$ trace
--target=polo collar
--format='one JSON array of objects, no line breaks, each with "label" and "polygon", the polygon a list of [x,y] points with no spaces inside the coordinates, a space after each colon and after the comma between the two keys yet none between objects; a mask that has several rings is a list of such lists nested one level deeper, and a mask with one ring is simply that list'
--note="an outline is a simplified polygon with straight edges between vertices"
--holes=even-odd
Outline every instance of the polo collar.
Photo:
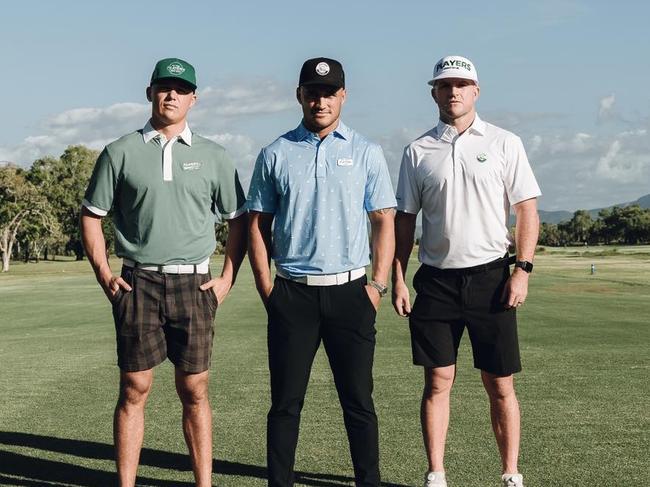
[{"label": "polo collar", "polygon": [[[154,129],[151,123],[150,119],[143,128],[142,132],[144,143],[148,143],[149,142],[157,137],[165,138],[161,133]],[[178,135],[178,139],[179,139],[187,145],[191,147],[192,141],[192,133],[187,122],[182,132]]]},{"label": "polo collar", "polygon": [[[301,141],[309,139],[315,140],[319,141],[320,139],[316,134],[308,130],[302,121],[295,130],[297,139]],[[339,120],[339,125],[330,133],[345,140],[349,140],[351,133],[351,129],[349,128]]]},{"label": "polo collar", "polygon": [[[435,132],[438,139],[448,138],[452,138],[456,136],[457,132],[455,128],[445,123],[440,119],[435,129]],[[475,118],[470,126],[466,132],[470,132],[479,135],[485,135],[486,129],[486,124],[476,113]]]}]

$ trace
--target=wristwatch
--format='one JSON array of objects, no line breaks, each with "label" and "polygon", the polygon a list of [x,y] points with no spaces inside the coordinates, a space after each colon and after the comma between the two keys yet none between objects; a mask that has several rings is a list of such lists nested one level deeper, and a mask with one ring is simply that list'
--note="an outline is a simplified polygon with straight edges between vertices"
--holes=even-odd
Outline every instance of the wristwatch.
[{"label": "wristwatch", "polygon": [[524,260],[520,261],[519,260],[515,262],[515,268],[520,268],[526,272],[531,273],[533,269],[533,263]]},{"label": "wristwatch", "polygon": [[387,286],[380,283],[374,280],[372,280],[368,282],[368,284],[377,290],[380,296],[380,297],[384,297],[387,294],[388,288]]}]

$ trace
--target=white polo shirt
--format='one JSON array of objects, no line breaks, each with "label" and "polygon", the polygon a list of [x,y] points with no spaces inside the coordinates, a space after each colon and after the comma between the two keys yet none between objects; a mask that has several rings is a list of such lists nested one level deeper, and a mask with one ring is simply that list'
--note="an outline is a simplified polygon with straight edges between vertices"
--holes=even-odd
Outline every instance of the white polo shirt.
[{"label": "white polo shirt", "polygon": [[533,173],[520,138],[507,131],[483,121],[477,116],[470,127],[460,136],[455,128],[442,122],[406,147],[403,156],[397,190],[397,210],[416,215],[421,209],[423,230],[418,259],[424,264],[440,268],[464,268],[487,263],[503,256],[514,239],[507,228],[510,205],[540,196],[541,192]]}]

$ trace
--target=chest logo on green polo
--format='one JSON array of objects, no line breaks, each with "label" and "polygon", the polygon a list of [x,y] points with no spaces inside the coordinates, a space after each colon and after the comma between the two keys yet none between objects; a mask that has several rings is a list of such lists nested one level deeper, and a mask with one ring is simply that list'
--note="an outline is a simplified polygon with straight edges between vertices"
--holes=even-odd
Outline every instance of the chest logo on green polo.
[{"label": "chest logo on green polo", "polygon": [[483,153],[481,153],[476,156],[477,160],[482,163],[486,161],[487,159],[487,154]]},{"label": "chest logo on green polo", "polygon": [[183,162],[182,167],[183,171],[191,171],[198,170],[201,168],[202,164],[201,162]]},{"label": "chest logo on green polo", "polygon": [[352,166],[353,164],[353,159],[346,158],[342,158],[337,160],[337,166]]},{"label": "chest logo on green polo", "polygon": [[167,66],[167,69],[171,75],[180,75],[184,73],[186,69],[183,65],[177,62],[173,62]]}]

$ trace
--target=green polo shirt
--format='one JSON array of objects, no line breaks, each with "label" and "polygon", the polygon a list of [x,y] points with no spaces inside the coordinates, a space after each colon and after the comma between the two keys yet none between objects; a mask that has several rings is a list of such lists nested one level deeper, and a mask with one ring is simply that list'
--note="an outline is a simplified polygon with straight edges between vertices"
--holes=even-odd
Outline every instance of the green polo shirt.
[{"label": "green polo shirt", "polygon": [[234,165],[223,147],[205,138],[192,133],[187,128],[171,147],[171,178],[168,167],[163,169],[163,147],[159,135],[147,140],[142,130],[129,134],[106,146],[97,160],[83,203],[91,211],[102,216],[112,208],[116,237],[116,255],[144,264],[194,264],[202,262],[214,252],[216,246],[215,229],[215,216],[218,212],[223,219],[235,218],[245,211],[245,197]]}]

